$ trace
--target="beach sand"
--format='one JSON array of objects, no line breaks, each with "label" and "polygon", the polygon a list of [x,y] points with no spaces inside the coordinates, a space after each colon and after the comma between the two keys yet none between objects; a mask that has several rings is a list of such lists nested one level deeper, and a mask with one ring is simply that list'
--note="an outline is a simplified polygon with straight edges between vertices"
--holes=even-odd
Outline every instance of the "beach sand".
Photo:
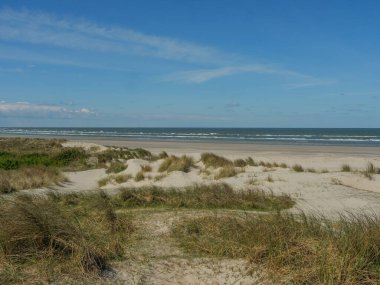
[{"label": "beach sand", "polygon": [[[380,211],[380,174],[373,174],[371,180],[362,174],[369,162],[373,163],[376,167],[380,167],[380,148],[376,147],[321,146],[289,145],[228,144],[220,143],[178,142],[157,142],[95,139],[86,139],[70,141],[68,145],[86,147],[97,145],[134,148],[142,147],[156,154],[165,150],[168,154],[192,156],[196,162],[197,168],[192,168],[189,173],[174,171],[159,179],[153,179],[162,174],[157,171],[161,161],[150,162],[139,159],[131,159],[126,162],[128,168],[120,174],[136,175],[143,165],[151,165],[152,171],[146,174],[145,180],[137,182],[133,179],[121,184],[113,183],[108,184],[102,188],[110,191],[124,186],[138,187],[152,185],[163,187],[183,187],[205,183],[228,183],[237,190],[243,190],[253,188],[258,188],[278,194],[283,193],[289,194],[297,203],[295,209],[309,213],[325,215],[331,217],[346,213],[371,213]],[[286,168],[257,166],[258,167],[246,166],[236,176],[217,180],[213,179],[213,175],[206,175],[201,171],[203,164],[199,160],[202,152],[211,152],[232,159],[252,157],[257,162],[261,161],[280,164],[285,163],[290,167]],[[66,173],[71,182],[61,191],[82,191],[97,188],[97,181],[108,176],[104,170],[91,170],[83,172]],[[352,172],[341,172],[342,164],[349,164],[353,170]],[[303,172],[295,172],[291,167],[296,164],[300,165],[306,170]]]}]

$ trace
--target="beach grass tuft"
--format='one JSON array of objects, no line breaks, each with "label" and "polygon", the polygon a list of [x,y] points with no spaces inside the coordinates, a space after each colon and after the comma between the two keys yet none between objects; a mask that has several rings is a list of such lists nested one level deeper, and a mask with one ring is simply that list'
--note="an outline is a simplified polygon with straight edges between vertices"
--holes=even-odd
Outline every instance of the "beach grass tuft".
[{"label": "beach grass tuft", "polygon": [[134,180],[137,182],[141,181],[145,179],[144,171],[142,170],[140,170],[135,176]]},{"label": "beach grass tuft", "polygon": [[341,285],[368,284],[380,284],[380,276],[379,272],[380,262],[380,220],[377,216],[347,215],[333,221],[317,216],[296,215],[287,213],[278,213],[274,214],[236,217],[223,215],[218,215],[186,219],[175,226],[172,233],[182,248],[191,253],[228,258],[245,258],[256,265],[262,265],[265,270],[273,278],[273,282],[279,284],[281,280],[286,280],[285,284],[333,284]]},{"label": "beach grass tuft", "polygon": [[0,170],[0,193],[8,193],[20,190],[52,186],[56,184],[62,183],[66,181],[66,178],[55,168],[48,167],[42,166],[30,166],[15,170]]},{"label": "beach grass tuft", "polygon": [[225,157],[219,156],[213,153],[202,153],[201,156],[201,160],[203,164],[204,164],[206,168],[211,167],[215,168],[222,167],[228,167],[233,166],[233,162]]},{"label": "beach grass tuft", "polygon": [[298,164],[296,164],[292,166],[292,169],[296,172],[304,172],[304,168],[300,165]]},{"label": "beach grass tuft", "polygon": [[108,168],[107,167],[106,173],[118,173],[125,170],[128,167],[123,162],[117,161],[113,161]]},{"label": "beach grass tuft", "polygon": [[243,167],[247,166],[247,161],[242,159],[236,159],[233,161],[233,165],[236,167],[239,167],[243,168]]},{"label": "beach grass tuft", "polygon": [[225,178],[232,177],[238,174],[238,173],[233,166],[228,165],[228,166],[221,167],[215,177],[215,179],[220,179]]},{"label": "beach grass tuft", "polygon": [[164,159],[164,161],[160,164],[158,172],[162,172],[166,171],[169,172],[176,171],[189,172],[191,169],[191,167],[194,167],[194,163],[193,158],[185,155],[179,157],[172,155]]},{"label": "beach grass tuft", "polygon": [[341,171],[344,172],[351,172],[352,170],[351,166],[348,164],[343,164],[341,167]]},{"label": "beach grass tuft", "polygon": [[85,203],[77,204],[69,203],[70,196],[61,196],[54,193],[45,197],[19,196],[11,200],[0,200],[0,222],[1,226],[0,241],[0,284],[37,284],[60,283],[81,284],[86,281],[98,279],[104,271],[109,270],[109,262],[113,259],[123,256],[125,249],[125,241],[133,231],[133,226],[130,220],[125,216],[116,213],[108,202],[106,196],[94,195],[84,198]]},{"label": "beach grass tuft", "polygon": [[252,157],[248,157],[246,160],[246,164],[250,166],[257,166],[257,164],[253,158]]}]

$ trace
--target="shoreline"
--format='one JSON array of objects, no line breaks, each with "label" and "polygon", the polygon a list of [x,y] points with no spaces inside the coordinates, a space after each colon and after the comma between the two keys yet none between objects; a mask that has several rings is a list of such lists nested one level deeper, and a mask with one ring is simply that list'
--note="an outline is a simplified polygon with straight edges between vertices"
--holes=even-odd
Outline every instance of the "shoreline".
[{"label": "shoreline", "polygon": [[89,142],[106,146],[110,146],[136,148],[144,148],[154,152],[167,151],[181,153],[208,152],[206,151],[219,152],[229,152],[233,154],[260,153],[282,153],[300,155],[305,154],[332,154],[362,156],[376,156],[380,157],[380,146],[376,146],[370,145],[366,146],[360,145],[333,145],[311,144],[304,144],[258,143],[236,142],[207,141],[205,142],[195,141],[152,140],[136,140],[114,137],[94,137],[72,136],[36,135],[0,135],[0,138],[15,137],[26,138],[65,139],[69,141]]}]

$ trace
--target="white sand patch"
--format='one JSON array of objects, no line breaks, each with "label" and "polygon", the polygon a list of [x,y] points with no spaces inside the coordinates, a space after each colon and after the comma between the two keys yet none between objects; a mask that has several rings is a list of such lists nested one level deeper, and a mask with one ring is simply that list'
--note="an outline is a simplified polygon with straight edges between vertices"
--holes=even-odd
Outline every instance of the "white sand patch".
[{"label": "white sand patch", "polygon": [[149,165],[149,161],[141,159],[130,159],[126,161],[128,166],[127,169],[119,173],[120,174],[129,174],[133,176],[134,176],[141,170],[141,166],[148,165]]},{"label": "white sand patch", "polygon": [[165,177],[163,179],[156,182],[155,185],[162,187],[186,187],[191,186],[195,184],[200,184],[205,181],[199,176],[198,171],[199,170],[193,169],[191,171],[187,173],[179,171],[175,171],[171,172]]},{"label": "white sand patch", "polygon": [[57,188],[57,190],[62,191],[81,191],[97,189],[98,187],[98,180],[106,176],[105,169],[95,169],[91,170],[71,172],[65,172],[64,174],[70,181],[66,186]]}]

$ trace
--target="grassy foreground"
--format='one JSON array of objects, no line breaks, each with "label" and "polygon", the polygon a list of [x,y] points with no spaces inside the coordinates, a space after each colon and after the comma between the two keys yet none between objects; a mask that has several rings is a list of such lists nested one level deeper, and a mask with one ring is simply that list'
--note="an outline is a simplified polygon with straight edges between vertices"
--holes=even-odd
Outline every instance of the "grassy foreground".
[{"label": "grassy foreground", "polygon": [[173,235],[177,238],[179,244],[187,251],[207,255],[236,258],[243,257],[256,264],[262,265],[277,284],[340,284],[344,285],[365,284],[380,284],[380,221],[379,217],[357,216],[342,217],[336,221],[330,221],[321,217],[298,216],[289,214],[276,214],[253,216],[241,218],[222,216],[212,216],[185,220],[177,225],[173,231]]},{"label": "grassy foreground", "polygon": [[76,284],[91,283],[98,279],[109,267],[109,261],[123,256],[126,246],[126,242],[133,231],[133,226],[128,216],[115,211],[106,195],[92,195],[88,197],[81,203],[77,203],[68,197],[52,195],[45,197],[34,197],[29,196],[19,196],[11,200],[0,200],[0,284],[43,284],[54,281],[58,281],[64,284]]},{"label": "grassy foreground", "polygon": [[130,250],[129,244],[133,241],[135,225],[133,209],[139,208],[156,209],[206,209],[278,210],[292,207],[293,201],[287,196],[276,196],[259,191],[244,192],[235,192],[227,185],[221,184],[212,186],[196,186],[182,190],[158,188],[154,187],[139,189],[123,189],[115,195],[108,195],[103,192],[91,193],[56,194],[52,192],[46,196],[23,195],[0,200],[0,284],[42,284],[52,282],[56,282],[64,284],[98,284],[106,281],[102,277],[107,272],[112,272],[110,261],[123,259]]}]

